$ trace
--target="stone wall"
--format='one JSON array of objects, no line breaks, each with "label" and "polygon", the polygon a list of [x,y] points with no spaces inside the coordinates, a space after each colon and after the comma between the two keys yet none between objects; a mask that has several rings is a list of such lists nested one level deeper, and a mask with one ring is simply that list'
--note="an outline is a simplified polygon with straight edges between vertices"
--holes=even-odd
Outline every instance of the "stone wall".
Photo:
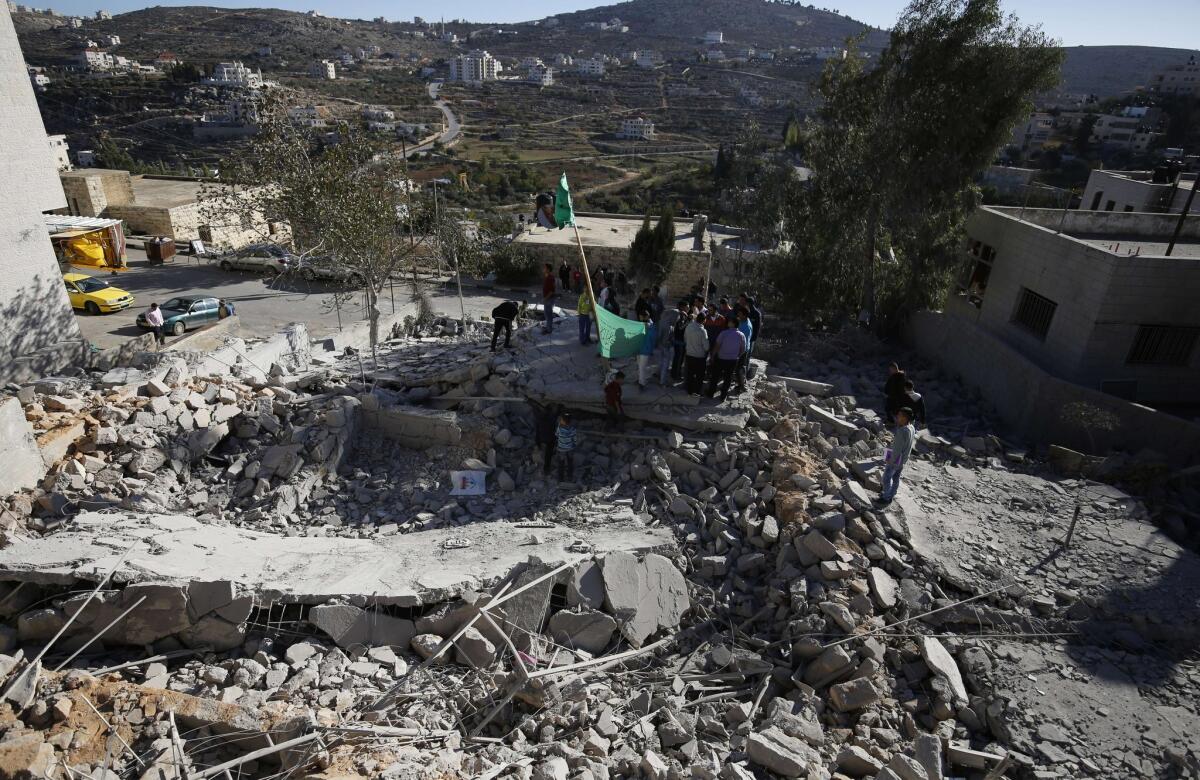
[{"label": "stone wall", "polygon": [[75,361],[84,345],[62,281],[60,269],[41,213],[67,206],[48,145],[47,137],[7,6],[0,11],[0,140],[0,168],[5,180],[0,192],[0,377],[1,384],[47,367],[52,373]]},{"label": "stone wall", "polygon": [[70,213],[78,216],[97,217],[105,214],[106,209],[133,204],[135,200],[130,173],[126,171],[113,169],[79,169],[59,172],[59,177]]},{"label": "stone wall", "polygon": [[14,492],[35,487],[47,471],[35,440],[33,429],[25,416],[22,405],[16,397],[0,398],[0,446],[4,453],[4,466],[0,471],[0,499]]},{"label": "stone wall", "polygon": [[[1035,442],[1060,444],[1083,451],[1118,449],[1134,454],[1145,448],[1159,452],[1180,463],[1195,461],[1200,453],[1200,425],[1174,416],[1051,376],[1015,349],[992,336],[976,325],[953,315],[939,312],[919,312],[910,319],[908,337],[916,350],[983,394],[1006,423]],[[1062,421],[1063,406],[1073,402],[1085,402],[1112,413],[1120,421],[1115,432],[1094,432],[1095,446],[1083,430]]]},{"label": "stone wall", "polygon": [[375,396],[364,396],[361,421],[364,427],[375,430],[388,438],[414,449],[424,449],[434,446],[457,446],[462,440],[463,431],[458,422],[458,416],[454,412],[433,410],[416,407],[396,407],[380,408]]}]

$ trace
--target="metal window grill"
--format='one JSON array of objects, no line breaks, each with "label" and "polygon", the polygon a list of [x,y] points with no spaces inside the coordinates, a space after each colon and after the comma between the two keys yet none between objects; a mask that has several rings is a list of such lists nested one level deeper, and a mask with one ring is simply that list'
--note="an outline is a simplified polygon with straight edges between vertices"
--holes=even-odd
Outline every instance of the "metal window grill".
[{"label": "metal window grill", "polygon": [[1046,337],[1052,320],[1057,307],[1057,303],[1026,288],[1022,288],[1012,319],[1012,322],[1024,328],[1042,340]]},{"label": "metal window grill", "polygon": [[1188,363],[1200,332],[1200,328],[1192,327],[1140,325],[1126,361],[1129,364],[1142,364],[1184,366]]}]

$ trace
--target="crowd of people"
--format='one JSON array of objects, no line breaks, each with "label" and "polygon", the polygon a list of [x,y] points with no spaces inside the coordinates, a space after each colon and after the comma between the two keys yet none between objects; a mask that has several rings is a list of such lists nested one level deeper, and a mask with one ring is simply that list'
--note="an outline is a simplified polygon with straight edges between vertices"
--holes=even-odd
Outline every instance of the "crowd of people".
[{"label": "crowd of people", "polygon": [[[702,280],[672,308],[668,308],[659,286],[643,288],[633,302],[632,317],[645,324],[646,330],[637,359],[637,386],[643,390],[655,379],[663,387],[682,385],[690,396],[714,397],[719,391],[721,401],[725,402],[732,391],[743,392],[748,378],[750,357],[762,333],[763,310],[747,292],[732,300],[715,297],[715,287],[708,285],[709,296],[704,295],[705,284]],[[596,304],[620,316],[619,280],[610,280],[608,271],[602,268],[596,275]],[[591,339],[591,303],[586,290],[580,296],[578,312],[580,344],[587,345]]]}]

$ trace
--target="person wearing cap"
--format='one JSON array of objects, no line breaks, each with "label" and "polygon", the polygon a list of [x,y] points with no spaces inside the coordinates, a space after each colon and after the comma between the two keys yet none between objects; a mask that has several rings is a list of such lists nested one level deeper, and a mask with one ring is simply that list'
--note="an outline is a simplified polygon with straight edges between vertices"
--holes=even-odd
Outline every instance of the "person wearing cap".
[{"label": "person wearing cap", "polygon": [[893,431],[893,440],[891,448],[885,450],[884,463],[885,467],[881,482],[881,491],[877,503],[885,505],[893,501],[898,491],[904,468],[914,448],[916,432],[912,424],[913,412],[910,407],[902,407],[895,414],[896,427]]}]

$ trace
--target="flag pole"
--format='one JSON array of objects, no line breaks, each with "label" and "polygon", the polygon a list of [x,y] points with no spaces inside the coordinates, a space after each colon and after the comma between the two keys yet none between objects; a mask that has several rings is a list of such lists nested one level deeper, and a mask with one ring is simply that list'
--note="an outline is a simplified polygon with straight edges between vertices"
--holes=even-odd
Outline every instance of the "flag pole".
[{"label": "flag pole", "polygon": [[583,267],[583,273],[592,310],[592,316],[597,325],[597,337],[599,340],[599,321],[596,301],[592,284],[591,275],[587,264],[586,257],[578,227],[573,218],[572,225],[576,239]]}]

